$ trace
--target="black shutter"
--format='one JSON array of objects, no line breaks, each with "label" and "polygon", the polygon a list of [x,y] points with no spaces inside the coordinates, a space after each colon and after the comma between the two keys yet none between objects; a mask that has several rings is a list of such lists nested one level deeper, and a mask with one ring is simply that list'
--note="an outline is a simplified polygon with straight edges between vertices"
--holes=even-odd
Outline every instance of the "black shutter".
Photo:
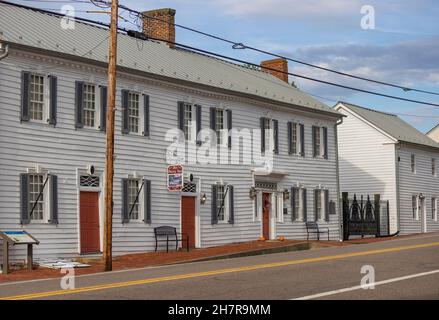
[{"label": "black shutter", "polygon": [[29,213],[30,215],[29,193],[29,174],[25,173],[21,173],[23,174],[20,174],[20,206],[21,204],[20,213],[20,217],[21,223],[22,225],[31,223],[30,222],[30,218]]},{"label": "black shutter", "polygon": [[212,192],[211,211],[211,225],[216,224],[218,223],[217,200],[217,185],[212,185]]},{"label": "black shutter", "polygon": [[305,134],[304,125],[302,124],[300,124],[300,136],[301,146],[301,150],[300,152],[302,157],[305,157]]},{"label": "black shutter", "polygon": [[50,221],[49,219],[50,224],[54,224],[57,225],[58,223],[58,180],[56,175],[50,175],[50,198],[51,202],[50,209]]},{"label": "black shutter", "polygon": [[261,152],[265,152],[265,119],[266,118],[262,117],[260,119],[261,138]]},{"label": "black shutter", "polygon": [[273,119],[273,126],[274,144],[274,152],[275,154],[279,154],[279,141],[278,136],[279,138],[278,125],[278,120]]},{"label": "black shutter", "polygon": [[329,190],[326,189],[322,192],[324,192],[325,201],[324,205],[325,211],[325,221],[329,222],[329,194]]},{"label": "black shutter", "polygon": [[106,131],[107,106],[108,90],[106,86],[101,86],[100,89],[100,130],[102,131]]},{"label": "black shutter", "polygon": [[128,134],[129,132],[129,111],[128,102],[129,90],[122,90],[121,93],[122,113],[122,133],[124,134]]},{"label": "black shutter", "polygon": [[297,218],[298,212],[296,212],[296,200],[295,195],[296,197],[296,192],[298,192],[298,189],[293,187],[291,189],[291,195],[290,193],[291,201],[291,211],[292,213],[291,218],[293,223]]},{"label": "black shutter", "polygon": [[327,127],[324,127],[322,128],[323,132],[323,136],[324,152],[324,158],[327,159],[328,159],[328,132]]},{"label": "black shutter", "polygon": [[234,224],[234,187],[230,185],[228,186],[229,200],[229,222],[230,224]]},{"label": "black shutter", "polygon": [[317,199],[319,196],[319,191],[320,190],[316,189],[314,191],[314,220],[317,221],[318,221],[317,206]]},{"label": "black shutter", "polygon": [[216,109],[215,107],[211,107],[210,110],[210,129],[214,131],[216,131]]},{"label": "black shutter", "polygon": [[144,95],[144,128],[143,135],[146,136],[150,136],[150,99],[149,95]]},{"label": "black shutter", "polygon": [[49,77],[49,93],[50,97],[49,116],[49,124],[54,125],[55,127],[57,120],[57,77],[52,75],[50,76]]},{"label": "black shutter", "polygon": [[178,116],[177,114],[178,121],[177,119],[178,124],[178,128],[183,131],[184,129],[184,102],[178,102]]},{"label": "black shutter", "polygon": [[21,91],[21,121],[29,121],[30,119],[29,111],[30,101],[30,72],[26,72],[24,71],[22,72]]},{"label": "black shutter", "polygon": [[312,136],[313,152],[313,157],[316,157],[317,156],[316,141],[316,127],[314,126],[312,126]]},{"label": "black shutter", "polygon": [[122,179],[122,193],[121,191],[122,197],[122,223],[128,223],[129,221],[128,194],[128,180],[130,179]]},{"label": "black shutter", "polygon": [[199,145],[201,145],[201,141],[199,135],[201,130],[202,120],[202,107],[199,105],[195,105],[196,115],[196,143]]},{"label": "black shutter", "polygon": [[291,155],[293,154],[292,141],[292,122],[288,122],[287,124],[288,142],[288,151],[289,155]]},{"label": "black shutter", "polygon": [[303,204],[303,221],[307,222],[307,189],[303,188],[305,189],[302,189],[302,193],[303,197],[302,199],[303,201],[302,206]]},{"label": "black shutter", "polygon": [[83,103],[84,99],[83,98],[84,82],[78,81],[76,81],[75,84],[75,128],[82,128],[84,124],[83,122],[84,118],[83,113]]},{"label": "black shutter", "polygon": [[144,222],[148,224],[151,224],[151,182],[150,180],[144,179],[143,184],[144,182]]},{"label": "black shutter", "polygon": [[228,138],[228,148],[231,149],[232,147],[232,114],[232,110],[227,110],[227,120]]}]

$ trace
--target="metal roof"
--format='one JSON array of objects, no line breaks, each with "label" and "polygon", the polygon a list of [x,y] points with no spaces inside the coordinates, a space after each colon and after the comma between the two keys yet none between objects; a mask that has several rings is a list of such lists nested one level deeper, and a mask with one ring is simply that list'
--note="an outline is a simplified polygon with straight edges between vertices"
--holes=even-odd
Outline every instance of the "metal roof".
[{"label": "metal roof", "polygon": [[[169,48],[166,44],[156,41],[139,40],[119,32],[118,39],[118,66],[155,75],[163,76],[253,96],[259,97],[304,108],[341,116],[335,110],[266,72],[255,70],[236,64],[186,50]],[[74,29],[61,28],[62,17],[35,9],[6,3],[0,3],[0,37],[7,42],[79,57],[106,63],[108,59],[108,43],[109,29],[83,22],[75,21]]]},{"label": "metal roof", "polygon": [[427,146],[435,148],[439,148],[439,144],[400,118],[396,115],[379,111],[340,101],[336,106],[341,104],[383,131],[395,139],[399,141],[415,144]]}]

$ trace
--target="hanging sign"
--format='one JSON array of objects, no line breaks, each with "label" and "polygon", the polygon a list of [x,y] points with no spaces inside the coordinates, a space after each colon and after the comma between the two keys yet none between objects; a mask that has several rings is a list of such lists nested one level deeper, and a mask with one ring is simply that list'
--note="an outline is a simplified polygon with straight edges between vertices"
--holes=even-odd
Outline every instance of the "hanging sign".
[{"label": "hanging sign", "polygon": [[167,168],[167,187],[168,191],[181,191],[183,187],[183,166],[181,165],[169,165]]}]

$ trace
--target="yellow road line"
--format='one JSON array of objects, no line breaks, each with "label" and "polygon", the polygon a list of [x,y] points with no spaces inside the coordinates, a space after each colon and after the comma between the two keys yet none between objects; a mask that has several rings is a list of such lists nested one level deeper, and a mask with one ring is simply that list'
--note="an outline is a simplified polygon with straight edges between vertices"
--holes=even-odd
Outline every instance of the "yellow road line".
[{"label": "yellow road line", "polygon": [[91,286],[68,290],[61,290],[42,292],[5,297],[1,297],[0,300],[20,300],[41,298],[45,298],[53,296],[73,294],[87,292],[110,289],[146,284],[203,277],[217,275],[248,271],[258,270],[278,267],[295,265],[318,262],[334,260],[362,256],[394,252],[424,248],[439,246],[439,242],[402,246],[398,247],[365,251],[311,258],[278,262],[231,268],[200,272],[185,274],[167,276],[137,280],[104,284]]}]

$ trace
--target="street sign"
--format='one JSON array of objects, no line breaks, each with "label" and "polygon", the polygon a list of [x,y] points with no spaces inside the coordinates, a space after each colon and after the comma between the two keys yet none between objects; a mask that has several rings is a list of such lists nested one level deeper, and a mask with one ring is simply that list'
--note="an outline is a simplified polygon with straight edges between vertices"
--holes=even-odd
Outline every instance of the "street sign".
[{"label": "street sign", "polygon": [[181,191],[183,187],[183,166],[181,165],[169,165],[167,169],[167,187],[168,191]]}]

